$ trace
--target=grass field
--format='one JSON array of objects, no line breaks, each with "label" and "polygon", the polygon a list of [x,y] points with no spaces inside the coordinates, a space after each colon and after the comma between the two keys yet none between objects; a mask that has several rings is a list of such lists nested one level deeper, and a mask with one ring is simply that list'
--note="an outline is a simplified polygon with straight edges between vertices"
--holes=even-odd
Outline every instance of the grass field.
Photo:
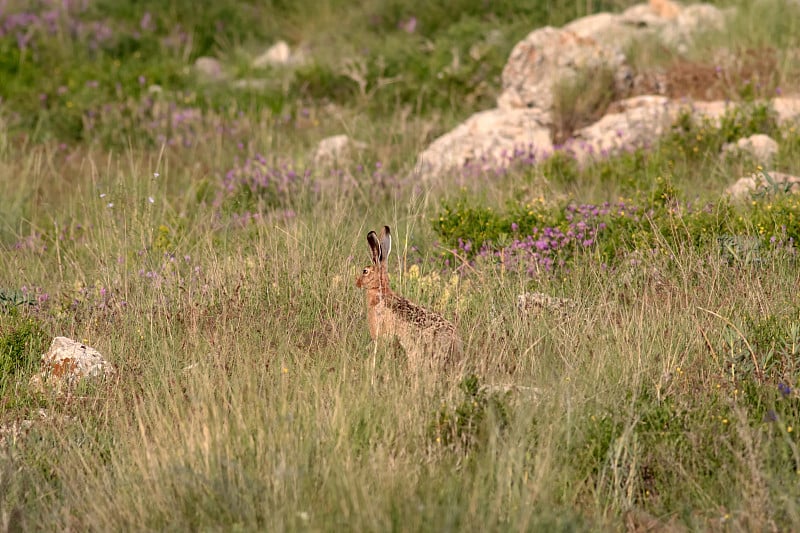
[{"label": "grass field", "polygon": [[[761,131],[780,142],[775,170],[800,173],[800,130],[778,124],[762,97],[797,92],[800,69],[800,6],[775,2],[741,2],[730,32],[697,40],[687,59],[641,49],[636,64],[688,62],[713,67],[712,51],[720,47],[776,61],[768,79],[729,79],[726,88],[743,106],[719,125],[682,123],[648,152],[631,152],[584,168],[559,155],[535,167],[521,160],[502,173],[440,175],[422,184],[413,175],[416,154],[472,113],[493,106],[510,48],[534,28],[631,5],[627,2],[451,2],[418,0],[217,2],[207,8],[186,0],[0,2],[0,426],[34,420],[26,434],[0,449],[0,526],[6,530],[386,531],[795,530],[800,522],[800,340],[799,197],[771,188],[740,203],[723,197],[723,188],[757,168],[747,157],[719,158],[721,144]],[[365,233],[390,224],[395,240],[390,266],[393,289],[453,320],[465,346],[462,364],[436,372],[408,367],[400,345],[372,343],[356,275],[369,261]],[[69,397],[36,393],[28,384],[52,338],[63,335],[89,343],[117,367],[116,377],[82,384]],[[312,152],[319,139],[341,132],[366,145],[335,169],[313,164]],[[305,53],[305,62],[285,68],[253,69],[249,60],[279,38]],[[258,91],[204,80],[191,67],[198,56],[218,56],[232,78],[265,80]],[[526,314],[516,307],[522,292],[541,292],[575,302],[568,310]]]}]

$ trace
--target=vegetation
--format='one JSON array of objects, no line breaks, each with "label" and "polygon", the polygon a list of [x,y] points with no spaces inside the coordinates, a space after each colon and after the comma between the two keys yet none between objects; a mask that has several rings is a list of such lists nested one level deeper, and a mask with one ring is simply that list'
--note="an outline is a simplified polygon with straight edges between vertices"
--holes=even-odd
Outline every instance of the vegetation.
[{"label": "vegetation", "polygon": [[[696,41],[684,57],[642,47],[637,66],[658,52],[662,65],[704,60],[713,70],[712,49],[768,51],[777,60],[770,80],[733,77],[720,82],[744,104],[717,124],[680,118],[655,146],[583,166],[562,152],[536,164],[522,156],[502,172],[453,171],[420,184],[413,174],[416,153],[471,113],[491,107],[500,89],[500,71],[514,44],[534,28],[629,5],[628,1],[572,2],[338,0],[170,2],[0,1],[0,508],[0,528],[32,530],[614,530],[659,525],[701,530],[793,530],[800,524],[800,380],[800,303],[797,298],[800,201],[775,182],[743,201],[726,199],[723,189],[758,166],[745,156],[719,157],[722,144],[755,133],[768,133],[780,143],[774,170],[800,171],[800,131],[780,123],[763,97],[797,90],[800,7],[741,2],[730,32]],[[389,223],[396,239],[389,266],[395,290],[454,320],[465,346],[464,364],[441,371],[409,368],[399,345],[372,343],[355,275],[368,261],[366,231]],[[113,378],[86,384],[68,396],[36,392],[28,384],[52,336],[77,338],[102,352],[119,370]],[[559,100],[560,129],[571,130],[613,99],[582,78]],[[320,139],[343,132],[364,145],[332,168],[314,162],[313,148]],[[542,292],[577,303],[569,313],[526,314],[516,306],[521,292]],[[254,68],[251,60],[279,38],[303,57],[285,67]],[[225,80],[205,79],[193,66],[200,56],[220,59]]]}]

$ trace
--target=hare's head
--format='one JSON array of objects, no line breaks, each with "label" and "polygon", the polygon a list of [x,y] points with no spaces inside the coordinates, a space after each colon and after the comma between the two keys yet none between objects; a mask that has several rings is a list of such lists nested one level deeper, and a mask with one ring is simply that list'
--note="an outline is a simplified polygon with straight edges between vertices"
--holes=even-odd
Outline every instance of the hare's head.
[{"label": "hare's head", "polygon": [[379,237],[375,231],[370,231],[367,235],[367,239],[371,255],[372,263],[364,268],[356,280],[356,286],[363,289],[388,289],[389,286],[387,264],[387,260],[391,249],[391,239],[390,228],[384,225]]}]

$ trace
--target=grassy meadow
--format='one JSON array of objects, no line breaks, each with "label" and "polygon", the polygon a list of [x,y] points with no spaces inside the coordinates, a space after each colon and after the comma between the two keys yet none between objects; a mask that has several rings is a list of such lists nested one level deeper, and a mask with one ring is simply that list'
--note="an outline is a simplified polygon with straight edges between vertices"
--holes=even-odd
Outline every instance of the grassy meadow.
[{"label": "grassy meadow", "polygon": [[[584,167],[559,154],[535,166],[521,154],[505,171],[456,171],[421,182],[413,172],[417,153],[472,113],[493,107],[510,48],[534,28],[631,5],[625,0],[574,2],[375,0],[218,1],[8,0],[0,8],[0,427],[33,420],[28,431],[0,448],[0,528],[4,531],[391,531],[786,531],[800,528],[800,268],[800,197],[771,186],[739,203],[722,196],[724,188],[757,168],[746,156],[719,157],[722,144],[755,133],[768,133],[780,143],[774,170],[800,173],[800,125],[779,125],[764,98],[800,90],[800,4],[763,1],[719,4],[739,8],[728,32],[705,35],[683,58],[647,43],[630,53],[634,67],[715,69],[714,51],[723,48],[772,67],[725,77],[718,90],[742,104],[718,125],[682,120],[649,151],[633,151]],[[400,345],[372,343],[356,275],[369,261],[365,232],[390,224],[395,238],[389,269],[395,290],[453,320],[465,345],[462,364],[436,372],[408,367]],[[28,384],[53,336],[69,336],[97,348],[119,371],[111,379],[82,383],[69,397],[35,392]],[[363,144],[336,167],[315,164],[312,153],[319,139],[342,133]],[[304,56],[288,67],[253,68],[250,60],[280,38]],[[522,292],[541,292],[576,302],[569,310],[525,314],[516,305]],[[219,58],[230,80],[208,81],[191,67],[202,55]],[[566,91],[558,109],[596,113],[578,91]],[[234,81],[255,79],[260,86],[237,87]]]}]

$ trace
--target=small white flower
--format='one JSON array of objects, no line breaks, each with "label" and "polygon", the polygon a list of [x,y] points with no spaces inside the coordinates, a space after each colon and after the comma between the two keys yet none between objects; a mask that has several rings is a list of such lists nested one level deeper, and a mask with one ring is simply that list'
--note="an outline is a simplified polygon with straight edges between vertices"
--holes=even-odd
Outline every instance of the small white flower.
[{"label": "small white flower", "polygon": [[154,200],[155,201],[153,197],[151,195],[149,198],[148,196],[148,201],[150,204],[154,204]]},{"label": "small white flower", "polygon": [[106,193],[101,193],[99,197],[101,198],[105,198],[106,197]]},{"label": "small white flower", "polygon": [[161,175],[157,172],[155,172],[154,171],[153,176],[156,178],[160,176]]},{"label": "small white flower", "polygon": [[109,208],[113,208],[114,204],[115,203],[111,202],[107,204],[108,209]]}]

